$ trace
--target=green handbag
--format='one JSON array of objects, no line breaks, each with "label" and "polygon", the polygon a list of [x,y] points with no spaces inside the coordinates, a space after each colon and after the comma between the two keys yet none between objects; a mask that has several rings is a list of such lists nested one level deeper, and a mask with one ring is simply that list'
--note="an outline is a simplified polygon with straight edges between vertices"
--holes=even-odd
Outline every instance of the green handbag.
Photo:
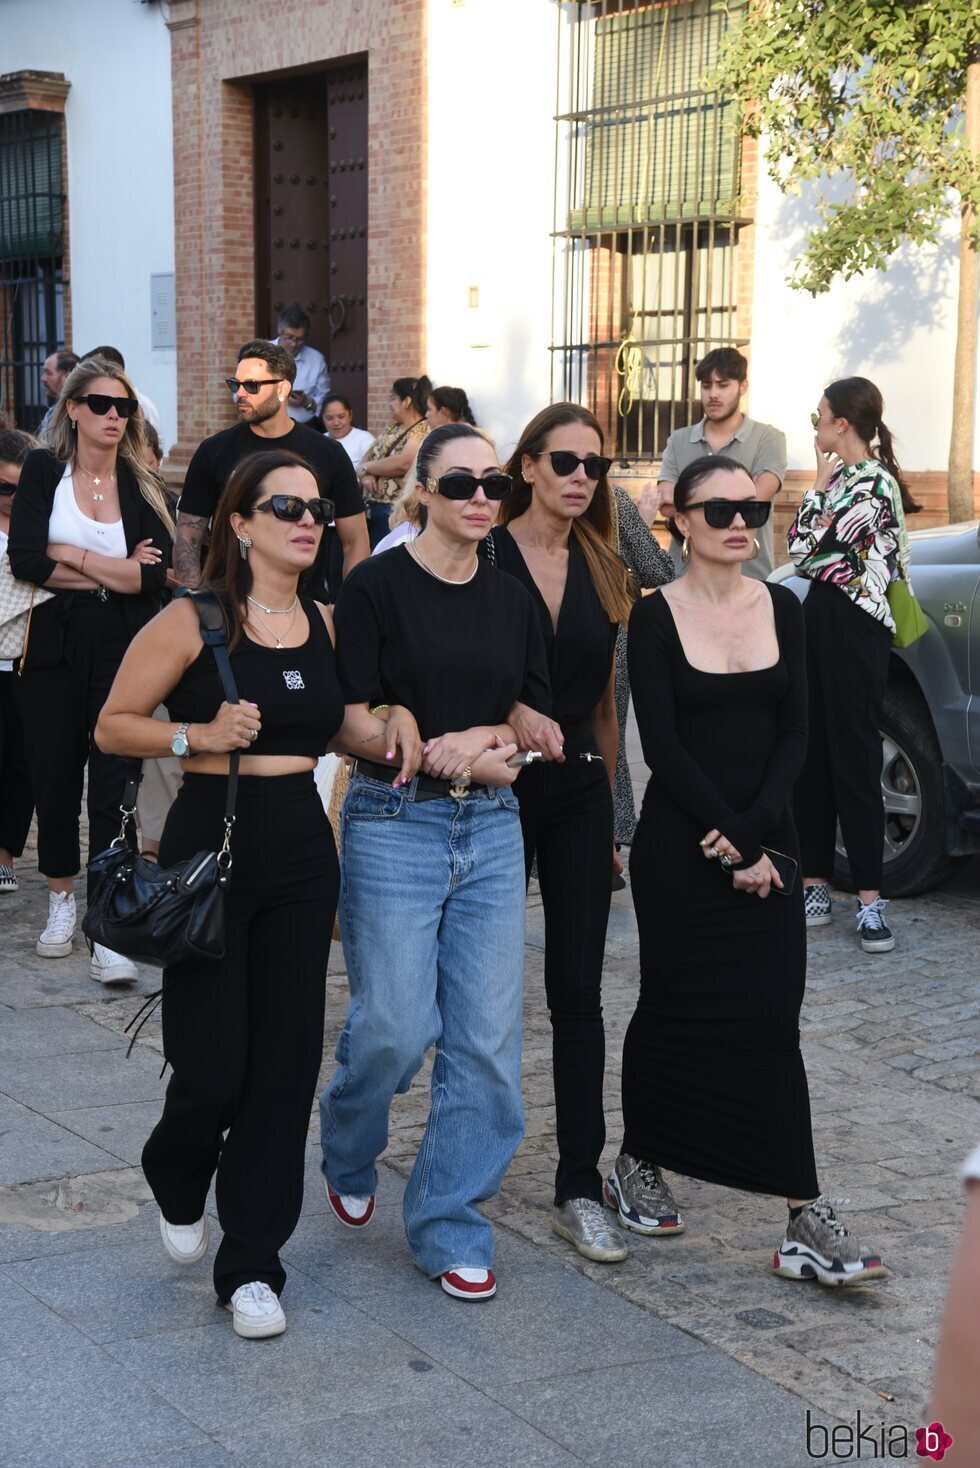
[{"label": "green handbag", "polygon": [[910,547],[900,492],[895,504],[898,522],[898,558],[899,576],[890,583],[886,594],[889,607],[895,623],[892,645],[903,650],[915,643],[928,629],[928,622],[913,592],[908,571]]}]

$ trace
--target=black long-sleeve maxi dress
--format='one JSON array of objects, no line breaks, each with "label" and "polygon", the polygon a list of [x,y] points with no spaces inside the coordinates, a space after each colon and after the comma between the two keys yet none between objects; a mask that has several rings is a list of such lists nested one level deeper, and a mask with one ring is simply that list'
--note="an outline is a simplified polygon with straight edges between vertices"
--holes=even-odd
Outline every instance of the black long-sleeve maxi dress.
[{"label": "black long-sleeve maxi dress", "polygon": [[799,859],[790,801],[807,743],[803,612],[791,591],[770,585],[780,659],[768,669],[719,675],[695,669],[686,659],[667,599],[658,592],[637,604],[630,621],[628,653],[633,700],[645,759],[652,771],[632,849],[630,874],[640,938],[640,994],[623,1049],[624,1152],[679,1173],[746,1190],[806,1199],[817,1195],[807,1081],[799,1044],[799,1017],[805,985],[806,936],[800,875],[790,896],[738,892],[719,861],[705,859],[699,843],[709,830],[717,827],[748,860],[764,845]]}]

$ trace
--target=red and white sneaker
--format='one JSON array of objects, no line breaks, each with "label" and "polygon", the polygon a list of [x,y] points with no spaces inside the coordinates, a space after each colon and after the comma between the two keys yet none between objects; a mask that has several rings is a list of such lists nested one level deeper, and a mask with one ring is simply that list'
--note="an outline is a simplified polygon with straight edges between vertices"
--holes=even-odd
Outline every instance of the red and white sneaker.
[{"label": "red and white sneaker", "polygon": [[324,1177],[324,1185],[328,1203],[333,1213],[341,1223],[350,1228],[363,1228],[369,1224],[375,1212],[376,1195],[361,1196],[357,1195],[342,1195],[333,1190],[328,1181]]},{"label": "red and white sneaker", "polygon": [[496,1294],[496,1280],[492,1271],[485,1268],[475,1268],[461,1267],[443,1273],[440,1280],[443,1290],[454,1297],[469,1300],[487,1300]]}]

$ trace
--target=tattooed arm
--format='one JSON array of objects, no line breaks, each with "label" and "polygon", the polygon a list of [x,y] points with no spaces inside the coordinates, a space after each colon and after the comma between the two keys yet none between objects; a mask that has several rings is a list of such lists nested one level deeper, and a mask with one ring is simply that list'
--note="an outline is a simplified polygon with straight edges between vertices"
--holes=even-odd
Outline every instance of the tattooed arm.
[{"label": "tattooed arm", "polygon": [[191,515],[179,510],[177,518],[176,532],[173,550],[173,569],[175,578],[179,584],[193,590],[199,586],[202,574],[201,551],[209,521],[207,516]]}]

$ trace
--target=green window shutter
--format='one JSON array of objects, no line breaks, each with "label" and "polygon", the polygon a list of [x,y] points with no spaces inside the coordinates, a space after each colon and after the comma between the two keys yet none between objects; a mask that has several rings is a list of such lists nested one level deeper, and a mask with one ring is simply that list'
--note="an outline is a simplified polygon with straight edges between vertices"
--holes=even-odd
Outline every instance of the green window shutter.
[{"label": "green window shutter", "polygon": [[9,261],[35,256],[54,257],[62,254],[63,238],[61,119],[48,113],[22,112],[0,118],[0,260]]},{"label": "green window shutter", "polygon": [[600,17],[594,20],[591,106],[587,110],[581,203],[570,211],[570,229],[605,229],[668,221],[733,215],[738,187],[738,145],[724,100],[700,87],[703,75],[713,67],[729,20],[712,0],[686,0],[676,4]]}]

